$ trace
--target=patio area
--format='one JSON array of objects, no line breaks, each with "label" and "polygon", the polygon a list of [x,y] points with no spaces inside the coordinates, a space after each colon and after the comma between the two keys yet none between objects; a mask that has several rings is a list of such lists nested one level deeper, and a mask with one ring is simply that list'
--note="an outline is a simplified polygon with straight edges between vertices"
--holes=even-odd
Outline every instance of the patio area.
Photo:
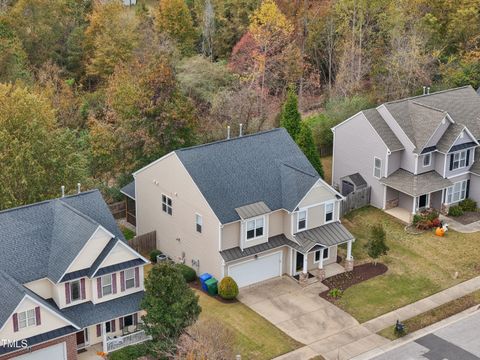
[{"label": "patio area", "polygon": [[96,354],[99,352],[102,352],[102,345],[101,343],[90,346],[84,350],[86,351],[79,352],[77,355],[77,359],[80,360],[100,360],[104,359],[100,356]]},{"label": "patio area", "polygon": [[410,224],[412,216],[411,212],[406,209],[399,207],[395,207],[384,211],[386,213],[400,220],[406,224]]}]

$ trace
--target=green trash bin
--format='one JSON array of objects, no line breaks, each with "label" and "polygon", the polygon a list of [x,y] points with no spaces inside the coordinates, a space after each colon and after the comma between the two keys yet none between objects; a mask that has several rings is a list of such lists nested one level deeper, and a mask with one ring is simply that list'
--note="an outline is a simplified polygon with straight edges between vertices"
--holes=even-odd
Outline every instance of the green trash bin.
[{"label": "green trash bin", "polygon": [[218,280],[212,277],[212,278],[209,279],[205,281],[205,286],[206,284],[208,294],[212,295],[213,296],[217,294],[218,290],[217,288]]}]

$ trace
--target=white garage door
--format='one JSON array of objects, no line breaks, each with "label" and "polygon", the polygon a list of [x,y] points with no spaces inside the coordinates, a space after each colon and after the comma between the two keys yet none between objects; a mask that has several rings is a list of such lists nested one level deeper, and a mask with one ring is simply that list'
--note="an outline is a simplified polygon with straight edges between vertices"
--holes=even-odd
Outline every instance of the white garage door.
[{"label": "white garage door", "polygon": [[263,256],[259,256],[256,260],[251,260],[241,263],[229,266],[228,273],[237,283],[239,287],[242,287],[275,277],[281,276],[282,272],[282,252],[277,252],[275,253]]},{"label": "white garage door", "polygon": [[49,347],[38,350],[28,354],[22,355],[18,357],[12,359],[19,360],[66,360],[65,343],[61,343]]}]

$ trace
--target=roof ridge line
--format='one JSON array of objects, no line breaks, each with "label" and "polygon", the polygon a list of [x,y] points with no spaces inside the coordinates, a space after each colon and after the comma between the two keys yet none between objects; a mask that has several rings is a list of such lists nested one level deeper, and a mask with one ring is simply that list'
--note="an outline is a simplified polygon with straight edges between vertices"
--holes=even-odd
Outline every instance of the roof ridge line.
[{"label": "roof ridge line", "polygon": [[88,221],[95,225],[100,226],[102,225],[100,224],[89,216],[80,211],[72,206],[66,203],[60,199],[55,199],[58,200],[58,204],[59,203],[83,218]]},{"label": "roof ridge line", "polygon": [[282,162],[281,165],[286,166],[292,169],[302,173],[309,176],[314,177],[318,176],[317,175],[311,174],[306,172],[306,171],[299,169],[292,165],[285,163]]},{"label": "roof ridge line", "polygon": [[416,105],[424,107],[435,111],[440,112],[444,114],[448,114],[448,112],[444,110],[428,105],[421,103],[417,101],[412,100],[408,100],[412,103]]},{"label": "roof ridge line", "polygon": [[174,153],[178,152],[187,151],[193,149],[204,147],[221,143],[230,141],[239,140],[246,138],[249,138],[254,136],[261,135],[268,133],[273,132],[284,130],[284,128],[279,127],[281,128],[275,128],[268,130],[260,131],[255,133],[234,137],[232,137],[228,139],[217,140],[209,143],[201,144],[196,145],[184,148],[181,148],[173,151]]},{"label": "roof ridge line", "polygon": [[463,86],[449,89],[440,90],[432,93],[426,94],[424,94],[408,97],[396,100],[389,101],[382,104],[389,104],[396,103],[409,100],[426,97],[433,95],[434,95],[451,91],[455,91],[471,87],[471,85],[465,85],[467,86]]}]

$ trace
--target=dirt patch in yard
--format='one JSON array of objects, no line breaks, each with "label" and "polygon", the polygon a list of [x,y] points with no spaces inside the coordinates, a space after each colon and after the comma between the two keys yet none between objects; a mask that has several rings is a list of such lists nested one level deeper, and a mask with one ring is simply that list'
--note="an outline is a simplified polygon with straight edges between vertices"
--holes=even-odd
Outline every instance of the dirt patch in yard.
[{"label": "dirt patch in yard", "polygon": [[372,263],[366,263],[354,267],[353,271],[342,273],[331,277],[324,280],[322,283],[330,289],[318,294],[323,298],[333,303],[340,299],[340,297],[331,297],[329,293],[331,289],[338,289],[343,292],[348,288],[354,285],[372,278],[384,274],[388,270],[387,266],[381,263],[377,263],[377,266]]},{"label": "dirt patch in yard", "polygon": [[480,221],[480,212],[464,212],[464,214],[460,216],[451,218],[464,225],[467,225],[477,221]]}]

